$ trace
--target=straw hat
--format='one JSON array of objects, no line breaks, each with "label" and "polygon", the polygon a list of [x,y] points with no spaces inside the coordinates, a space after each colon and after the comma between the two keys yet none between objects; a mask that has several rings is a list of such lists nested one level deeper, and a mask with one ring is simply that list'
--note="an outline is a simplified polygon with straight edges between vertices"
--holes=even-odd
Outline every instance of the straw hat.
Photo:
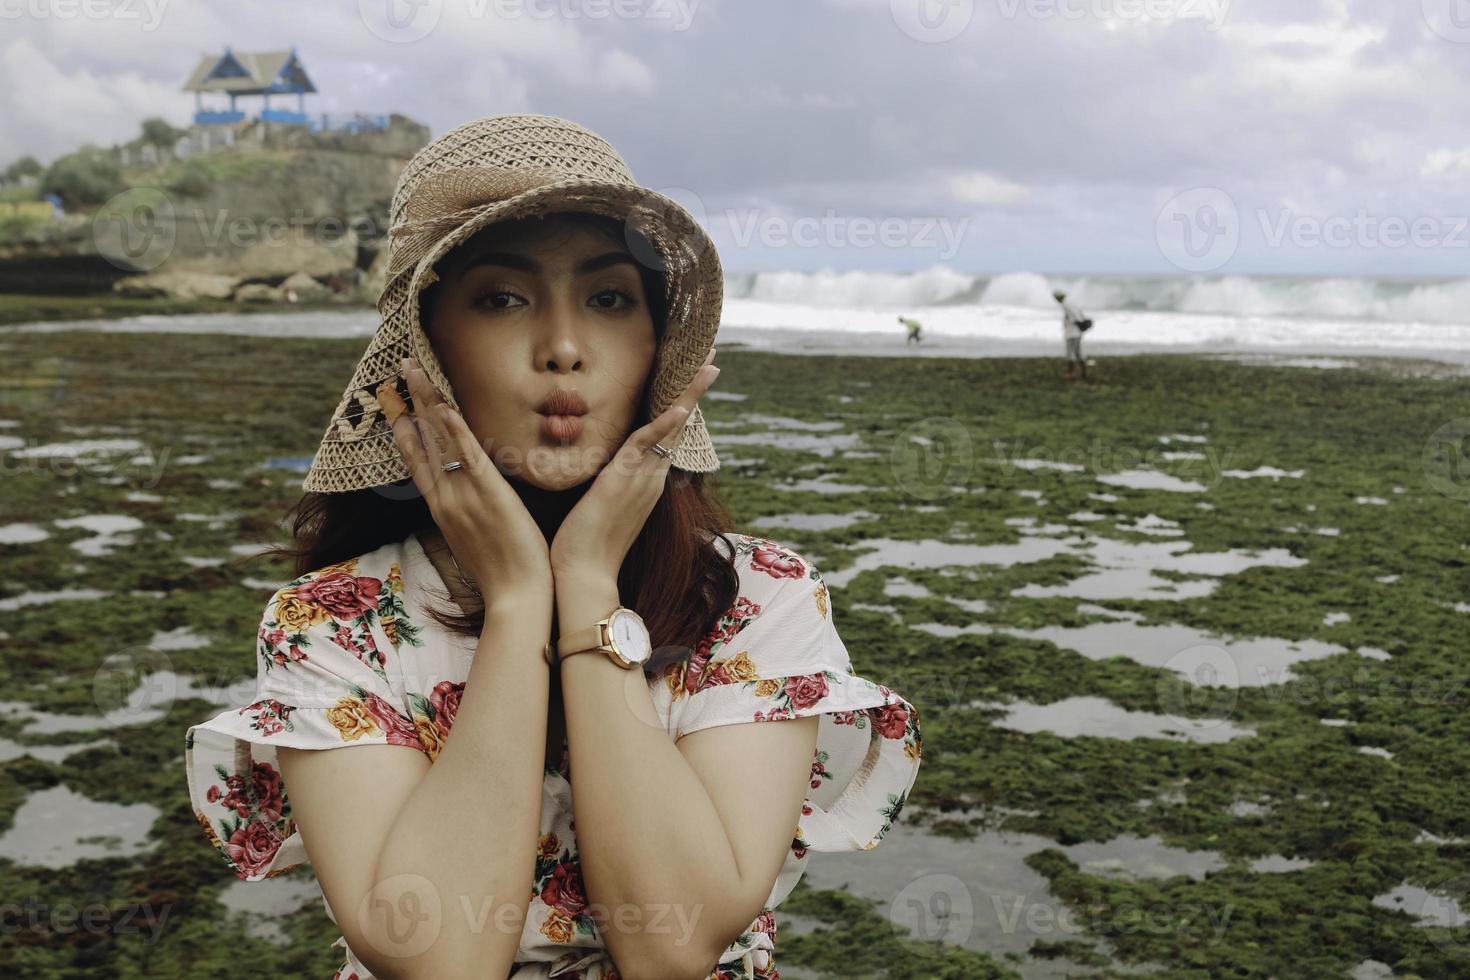
[{"label": "straw hat", "polygon": [[[714,341],[722,311],[723,273],[716,249],[699,223],[675,201],[636,183],[626,163],[606,140],[574,122],[547,115],[501,115],[482,118],[453,128],[415,153],[401,173],[391,202],[387,280],[376,304],[381,320],[330,419],[302,486],[308,492],[344,492],[392,483],[409,477],[374,391],[387,380],[412,405],[406,384],[397,382],[403,356],[414,356],[434,386],[457,411],[460,407],[420,322],[419,293],[438,278],[432,267],[453,248],[490,223],[542,213],[574,211],[610,215],[624,220],[628,247],[636,259],[664,274],[667,320],[656,354],[649,396],[649,418],[657,417],[682,393],[698,371]],[[691,472],[712,472],[721,466],[697,405],[672,445],[671,466]]]}]

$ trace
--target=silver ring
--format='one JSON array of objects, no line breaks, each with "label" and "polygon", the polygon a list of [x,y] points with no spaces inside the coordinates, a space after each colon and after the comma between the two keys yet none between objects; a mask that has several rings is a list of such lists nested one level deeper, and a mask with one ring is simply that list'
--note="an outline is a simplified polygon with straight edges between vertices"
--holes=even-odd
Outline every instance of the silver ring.
[{"label": "silver ring", "polygon": [[463,465],[462,461],[458,460],[455,460],[442,464],[442,470],[448,472],[461,469]]},{"label": "silver ring", "polygon": [[656,453],[661,457],[667,457],[672,455],[672,451],[656,443],[652,447],[652,451]]}]

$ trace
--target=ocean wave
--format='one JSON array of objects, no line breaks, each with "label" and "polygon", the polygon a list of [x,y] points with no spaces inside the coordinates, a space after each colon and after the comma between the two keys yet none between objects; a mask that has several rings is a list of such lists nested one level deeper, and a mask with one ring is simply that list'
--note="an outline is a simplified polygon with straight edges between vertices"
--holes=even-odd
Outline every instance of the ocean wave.
[{"label": "ocean wave", "polygon": [[1234,316],[1378,321],[1396,323],[1470,324],[1470,279],[1418,280],[1331,277],[1049,276],[1025,270],[995,275],[971,275],[940,265],[912,273],[852,271],[770,272],[727,277],[726,294],[728,298],[817,308],[917,312],[924,307],[1005,307],[1055,310],[1052,289],[1064,289],[1073,303],[1089,311],[1142,311]]}]

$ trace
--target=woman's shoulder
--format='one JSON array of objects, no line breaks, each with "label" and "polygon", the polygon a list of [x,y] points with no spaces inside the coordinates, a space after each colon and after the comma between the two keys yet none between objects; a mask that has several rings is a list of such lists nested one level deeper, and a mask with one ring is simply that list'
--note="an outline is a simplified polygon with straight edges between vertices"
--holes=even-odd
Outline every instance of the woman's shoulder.
[{"label": "woman's shoulder", "polygon": [[377,547],[338,561],[325,564],[297,575],[280,586],[274,594],[289,593],[320,594],[328,598],[349,587],[367,588],[369,579],[381,582],[402,578],[408,555],[411,535],[400,540],[387,542]]},{"label": "woman's shoulder", "polygon": [[332,646],[344,647],[381,674],[384,652],[374,640],[381,635],[388,649],[395,649],[405,640],[418,645],[418,626],[405,619],[405,571],[413,558],[407,537],[300,574],[279,587],[267,600],[262,616],[260,638],[275,649],[271,655],[279,665],[284,657],[278,650],[284,640],[291,639],[294,647],[303,647],[314,638],[330,639]]},{"label": "woman's shoulder", "polygon": [[796,579],[809,580],[821,585],[821,576],[814,561],[805,554],[790,544],[760,533],[731,530],[722,533],[733,544],[733,552],[721,545],[722,552],[729,555],[742,580],[756,583]]}]

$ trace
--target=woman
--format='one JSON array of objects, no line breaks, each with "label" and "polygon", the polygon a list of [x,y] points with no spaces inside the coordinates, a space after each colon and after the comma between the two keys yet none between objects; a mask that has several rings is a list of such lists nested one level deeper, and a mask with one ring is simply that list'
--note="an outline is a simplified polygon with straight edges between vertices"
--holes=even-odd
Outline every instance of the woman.
[{"label": "woman", "polygon": [[414,155],[394,192],[389,279],[378,305],[384,319],[339,403],[308,475],[296,525],[296,577],[271,597],[261,618],[256,699],[188,730],[185,761],[196,818],[239,878],[258,881],[310,860],[346,953],[337,977],[775,977],[773,911],[803,873],[808,850],[872,849],[899,815],[919,767],[920,735],[914,707],[890,689],[854,675],[817,568],[776,541],[738,533],[704,476],[719,466],[696,402],[713,381],[722,276],[713,245],[682,207],[636,184],[618,154],[591,131],[553,116],[494,116],[455,128]]}]

